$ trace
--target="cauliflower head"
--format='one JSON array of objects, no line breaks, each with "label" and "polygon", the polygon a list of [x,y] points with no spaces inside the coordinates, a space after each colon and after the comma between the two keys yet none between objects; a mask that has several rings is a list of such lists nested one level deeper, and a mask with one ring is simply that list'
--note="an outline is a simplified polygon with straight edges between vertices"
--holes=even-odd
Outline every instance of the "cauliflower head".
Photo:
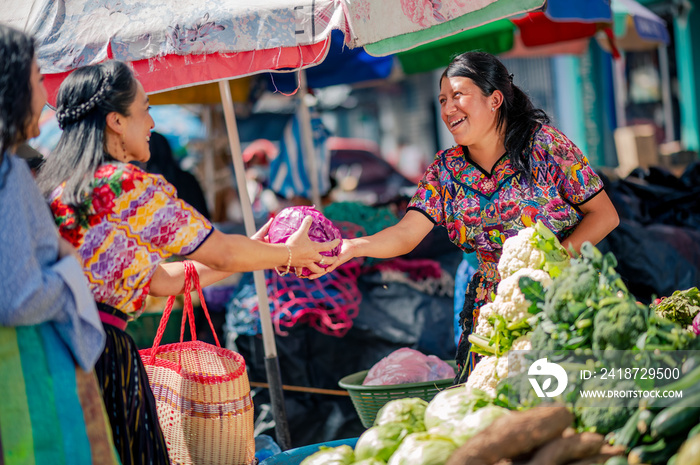
[{"label": "cauliflower head", "polygon": [[527,351],[532,350],[532,344],[530,340],[530,332],[528,334],[521,336],[514,341],[511,347],[511,351],[508,352],[504,358],[507,358],[506,376],[510,374],[511,376],[526,372],[531,364],[530,360],[525,361],[525,354],[511,352],[514,351]]},{"label": "cauliflower head", "polygon": [[499,359],[494,356],[489,356],[481,359],[476,366],[467,379],[466,386],[469,388],[476,388],[488,393],[490,396],[495,396],[497,384],[499,380],[496,375],[497,366]]},{"label": "cauliflower head", "polygon": [[477,325],[475,329],[475,333],[484,337],[489,338],[493,332],[494,329],[492,324],[489,322],[489,318],[495,314],[495,308],[494,303],[490,302],[483,305],[479,310],[479,315],[477,319]]},{"label": "cauliflower head", "polygon": [[466,383],[466,387],[480,389],[486,393],[495,398],[498,382],[508,376],[508,357],[487,356],[481,359],[469,376]]},{"label": "cauliflower head", "polygon": [[527,277],[539,282],[546,288],[552,283],[552,278],[545,271],[527,268],[524,268],[517,271],[509,277],[502,280],[498,285],[496,298],[494,302],[497,312],[505,318],[509,322],[515,322],[529,317],[528,309],[530,305],[530,301],[526,299],[519,286],[519,281],[521,277]]},{"label": "cauliflower head", "polygon": [[501,256],[498,263],[498,270],[502,279],[506,278],[510,276],[520,269],[525,268],[537,269],[542,267],[545,260],[545,255],[533,245],[532,237],[535,233],[535,229],[531,227],[520,230],[518,234],[507,239],[504,243]]}]

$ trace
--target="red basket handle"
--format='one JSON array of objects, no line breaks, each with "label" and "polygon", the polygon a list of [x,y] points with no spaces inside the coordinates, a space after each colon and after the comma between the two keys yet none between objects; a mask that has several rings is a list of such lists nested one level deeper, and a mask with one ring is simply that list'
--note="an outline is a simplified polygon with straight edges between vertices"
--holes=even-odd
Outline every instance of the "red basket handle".
[{"label": "red basket handle", "polygon": [[[185,271],[184,296],[184,304],[180,335],[180,343],[184,342],[185,321],[189,319],[189,323],[192,342],[197,340],[194,314],[191,296],[192,283],[194,283],[198,293],[203,311],[206,317],[213,334],[217,347],[221,346],[205,302],[197,271],[192,261],[183,261]],[[168,300],[159,324],[158,328],[151,351],[150,365],[154,363],[156,354],[166,328],[175,300],[176,296],[170,296]]]}]

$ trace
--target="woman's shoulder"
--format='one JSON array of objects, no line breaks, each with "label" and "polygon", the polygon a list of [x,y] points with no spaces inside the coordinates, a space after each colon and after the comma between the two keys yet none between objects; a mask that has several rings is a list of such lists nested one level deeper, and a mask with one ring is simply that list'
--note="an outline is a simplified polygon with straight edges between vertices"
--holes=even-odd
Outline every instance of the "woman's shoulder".
[{"label": "woman's shoulder", "polygon": [[99,167],[95,173],[94,189],[108,184],[114,187],[120,186],[125,190],[132,190],[137,187],[143,190],[156,188],[169,191],[171,186],[165,180],[162,176],[147,172],[135,165],[129,163],[115,162],[106,162]]},{"label": "woman's shoulder", "polygon": [[569,152],[576,147],[568,137],[555,127],[543,124],[534,130],[532,142],[533,154],[536,157],[544,158],[548,155],[565,152]]},{"label": "woman's shoulder", "polygon": [[550,144],[565,140],[568,141],[568,139],[560,130],[555,127],[545,124],[539,124],[535,129],[533,135],[534,140],[538,141],[542,143],[548,143]]},{"label": "woman's shoulder", "polygon": [[439,163],[446,164],[450,164],[450,161],[456,158],[464,159],[464,153],[462,148],[459,144],[445,149],[441,150],[436,153],[434,162]]},{"label": "woman's shoulder", "polygon": [[130,179],[144,179],[149,174],[136,166],[128,163],[114,162],[105,162],[96,169],[95,176],[95,180],[105,180],[114,181]]}]

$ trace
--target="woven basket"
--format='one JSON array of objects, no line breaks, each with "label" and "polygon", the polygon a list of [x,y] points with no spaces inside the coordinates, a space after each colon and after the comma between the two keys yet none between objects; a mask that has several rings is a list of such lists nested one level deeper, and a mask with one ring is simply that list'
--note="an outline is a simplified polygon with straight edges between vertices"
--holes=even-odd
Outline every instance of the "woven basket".
[{"label": "woven basket", "polygon": [[[185,261],[187,276],[185,287],[185,303],[180,341],[184,339],[184,320],[189,317],[192,341],[159,346],[174,301],[169,299],[152,348],[140,351],[156,402],[159,422],[166,441],[170,458],[172,464],[225,465],[247,465],[254,461],[255,446],[254,439],[254,414],[249,382],[243,357],[237,353],[221,347],[208,314],[194,266]],[[194,281],[199,292],[203,310],[214,332],[216,346],[196,340],[193,311],[189,291],[190,281]]]},{"label": "woven basket", "polygon": [[[437,393],[451,386],[455,380],[451,379],[406,384],[377,386],[378,385],[363,386],[362,384],[369,370],[365,370],[344,377],[338,383],[340,387],[347,390],[364,428],[370,428],[373,424],[379,409],[391,400],[412,397],[418,397],[430,402]],[[447,361],[452,367],[456,367],[455,361]]]}]

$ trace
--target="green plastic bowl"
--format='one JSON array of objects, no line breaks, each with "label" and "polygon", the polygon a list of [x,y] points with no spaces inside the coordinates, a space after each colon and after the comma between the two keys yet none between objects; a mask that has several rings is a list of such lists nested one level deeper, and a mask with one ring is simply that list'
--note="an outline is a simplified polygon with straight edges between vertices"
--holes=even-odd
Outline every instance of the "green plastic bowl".
[{"label": "green plastic bowl", "polygon": [[[381,407],[391,400],[412,397],[417,397],[429,402],[441,391],[453,385],[453,378],[442,380],[395,385],[373,386],[363,386],[362,383],[370,370],[365,370],[343,377],[338,383],[340,387],[347,390],[351,398],[353,404],[364,427],[369,428],[373,426],[377,413]],[[456,361],[445,361],[456,370]]]}]

